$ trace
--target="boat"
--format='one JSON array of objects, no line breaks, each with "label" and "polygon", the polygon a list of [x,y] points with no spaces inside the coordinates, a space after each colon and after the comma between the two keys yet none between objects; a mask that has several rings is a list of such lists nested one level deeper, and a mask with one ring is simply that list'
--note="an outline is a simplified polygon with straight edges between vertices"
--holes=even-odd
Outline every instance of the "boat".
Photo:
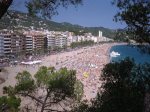
[{"label": "boat", "polygon": [[118,52],[112,51],[110,54],[111,57],[117,57],[121,55],[118,53]]}]

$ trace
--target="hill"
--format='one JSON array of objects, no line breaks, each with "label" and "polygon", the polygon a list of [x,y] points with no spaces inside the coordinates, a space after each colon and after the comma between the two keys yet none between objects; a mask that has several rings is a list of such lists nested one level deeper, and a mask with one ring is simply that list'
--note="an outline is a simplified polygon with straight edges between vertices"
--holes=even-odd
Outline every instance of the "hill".
[{"label": "hill", "polygon": [[115,30],[110,29],[102,27],[84,27],[79,25],[75,25],[68,23],[64,22],[62,23],[58,23],[53,21],[47,20],[37,17],[32,17],[30,16],[26,13],[24,13],[16,11],[10,11],[9,14],[5,15],[0,21],[0,29],[23,29],[27,30],[34,29],[46,29],[52,31],[69,31],[73,32],[77,35],[82,35],[84,33],[89,32],[96,36],[98,35],[98,31],[100,30],[102,31],[104,36],[111,38],[114,38],[115,36]]}]

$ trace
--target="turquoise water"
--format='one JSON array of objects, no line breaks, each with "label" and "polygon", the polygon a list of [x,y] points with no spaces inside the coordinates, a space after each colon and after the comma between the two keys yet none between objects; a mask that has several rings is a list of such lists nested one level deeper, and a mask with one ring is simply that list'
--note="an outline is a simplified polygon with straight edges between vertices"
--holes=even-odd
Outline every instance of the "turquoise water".
[{"label": "turquoise water", "polygon": [[116,57],[111,57],[111,61],[118,61],[123,59],[127,57],[133,58],[136,63],[138,63],[142,64],[146,62],[146,63],[150,63],[150,54],[141,52],[141,50],[139,50],[139,48],[135,45],[136,46],[126,45],[115,45],[117,46],[113,46],[110,50],[110,53],[113,51],[117,52],[121,55]]}]

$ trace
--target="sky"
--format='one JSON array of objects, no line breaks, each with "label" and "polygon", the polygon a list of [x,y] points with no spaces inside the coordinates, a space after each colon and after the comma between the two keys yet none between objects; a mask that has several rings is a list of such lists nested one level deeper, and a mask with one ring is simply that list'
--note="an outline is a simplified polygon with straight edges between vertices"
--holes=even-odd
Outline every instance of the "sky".
[{"label": "sky", "polygon": [[[73,24],[77,24],[82,26],[95,27],[101,26],[103,27],[112,29],[123,28],[125,27],[125,24],[119,22],[117,23],[113,21],[113,18],[116,13],[117,13],[118,9],[114,6],[111,3],[112,0],[83,0],[83,5],[80,5],[76,7],[72,6],[70,6],[66,9],[62,7],[60,7],[58,8],[58,12],[59,14],[52,17],[52,21],[59,22],[68,22]],[[14,0],[14,2],[13,9],[14,9],[25,12],[27,11],[25,7],[24,0]]]}]

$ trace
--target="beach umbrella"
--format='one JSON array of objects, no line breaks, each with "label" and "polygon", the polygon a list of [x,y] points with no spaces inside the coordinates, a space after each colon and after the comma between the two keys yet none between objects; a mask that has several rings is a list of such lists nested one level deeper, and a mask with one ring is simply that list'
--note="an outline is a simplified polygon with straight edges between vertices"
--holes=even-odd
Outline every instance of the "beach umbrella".
[{"label": "beach umbrella", "polygon": [[89,75],[87,72],[84,72],[83,75],[86,79]]}]

